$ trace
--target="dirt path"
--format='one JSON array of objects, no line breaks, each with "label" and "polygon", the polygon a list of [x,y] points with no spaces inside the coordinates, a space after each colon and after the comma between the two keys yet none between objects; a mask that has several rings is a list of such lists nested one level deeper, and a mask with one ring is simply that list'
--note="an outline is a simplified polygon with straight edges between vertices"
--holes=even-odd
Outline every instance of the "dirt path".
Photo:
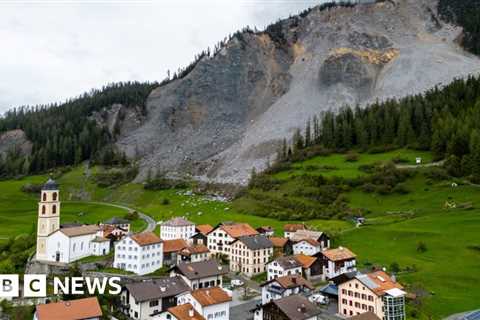
[{"label": "dirt path", "polygon": [[133,208],[129,207],[125,205],[112,203],[91,201],[71,201],[74,202],[90,204],[103,205],[117,208],[122,209],[128,211],[136,211],[138,214],[140,219],[144,220],[147,224],[147,227],[141,232],[152,232],[155,230],[156,226],[156,222],[153,218],[148,215]]}]

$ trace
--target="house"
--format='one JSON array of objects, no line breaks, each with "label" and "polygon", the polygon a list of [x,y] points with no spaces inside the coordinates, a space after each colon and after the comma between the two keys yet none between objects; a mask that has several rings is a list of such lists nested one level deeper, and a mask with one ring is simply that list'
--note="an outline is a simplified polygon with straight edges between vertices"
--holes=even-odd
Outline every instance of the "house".
[{"label": "house", "polygon": [[302,295],[292,295],[279,299],[273,300],[262,306],[263,320],[318,320],[322,319],[320,316],[322,312],[320,308],[315,305]]},{"label": "house", "polygon": [[293,243],[290,239],[282,237],[278,237],[270,236],[269,238],[273,245],[274,249],[274,257],[278,257],[284,255],[292,255],[293,253]]},{"label": "house", "polygon": [[287,275],[289,276],[284,276],[264,282],[261,286],[262,290],[262,304],[266,304],[272,300],[279,299],[291,295],[296,294],[300,294],[309,295],[315,288],[309,281],[305,279],[300,275]]},{"label": "house", "polygon": [[172,276],[178,275],[186,282],[188,286],[194,290],[204,288],[218,286],[222,286],[223,282],[223,276],[229,273],[228,267],[220,265],[217,261],[212,259],[212,260],[203,261],[188,263],[181,262],[170,270]]},{"label": "house", "polygon": [[80,299],[65,301],[54,302],[46,304],[40,304],[36,306],[36,310],[33,319],[36,320],[100,320],[103,314],[98,301],[96,297],[89,297]]},{"label": "house", "polygon": [[192,262],[205,261],[210,259],[210,252],[208,248],[206,245],[200,244],[196,245],[192,245],[185,248],[180,251],[177,256],[177,263],[184,262]]},{"label": "house", "polygon": [[181,217],[176,217],[172,219],[165,222],[160,225],[160,236],[162,240],[166,240],[183,239],[189,241],[191,237],[195,234],[195,224]]},{"label": "house", "polygon": [[356,255],[347,248],[343,247],[341,247],[334,249],[330,249],[323,251],[316,255],[317,257],[322,259],[324,279],[331,279],[336,277],[342,274],[356,271]]},{"label": "house", "polygon": [[267,263],[273,255],[273,244],[266,236],[257,234],[258,235],[242,236],[233,241],[230,246],[230,270],[237,272],[240,272],[249,277],[251,277],[257,274],[265,272]]},{"label": "house", "polygon": [[377,271],[372,273],[364,274],[358,273],[352,278],[343,282],[338,285],[338,313],[345,317],[350,317],[368,312],[372,312],[379,318],[385,320],[404,320],[406,316],[405,313],[405,299],[406,293],[401,285],[392,277],[382,271]]},{"label": "house", "polygon": [[375,313],[371,312],[367,312],[348,318],[350,320],[381,320]]},{"label": "house", "polygon": [[254,229],[247,223],[224,223],[217,226],[207,234],[208,243],[208,247],[212,254],[223,254],[229,256],[230,254],[230,243],[242,236],[247,236],[256,235],[259,233]]},{"label": "house", "polygon": [[302,264],[293,257],[291,256],[283,256],[275,259],[267,264],[267,280],[271,280],[280,277],[288,275],[302,275]]},{"label": "house", "polygon": [[294,255],[301,254],[312,256],[319,252],[321,252],[322,248],[322,246],[318,241],[308,238],[301,240],[293,244],[293,251]]},{"label": "house", "polygon": [[130,232],[130,228],[131,224],[130,220],[125,219],[116,217],[114,217],[110,219],[105,221],[102,225],[111,226],[122,231],[123,231],[124,234],[128,234]]},{"label": "house", "polygon": [[268,237],[272,236],[274,235],[274,231],[273,227],[269,226],[262,226],[257,228],[256,227],[256,231],[260,234],[262,234]]},{"label": "house", "polygon": [[182,304],[169,308],[165,311],[154,317],[151,319],[166,320],[207,320],[195,310],[191,304],[187,303],[186,304]]},{"label": "house", "polygon": [[36,253],[35,260],[64,263],[70,263],[88,256],[97,255],[107,255],[110,250],[109,240],[103,237],[103,233],[101,229],[98,225],[74,225],[61,227],[60,223],[61,207],[59,191],[59,185],[54,181],[50,179],[42,186],[40,198],[38,205],[37,238]]},{"label": "house", "polygon": [[179,297],[188,293],[190,290],[189,286],[183,281],[181,277],[164,277],[138,282],[128,283],[122,287],[122,291],[120,297],[121,306],[120,311],[129,317],[134,319],[143,320],[150,319],[154,316],[159,314],[169,308],[177,305]]},{"label": "house", "polygon": [[159,269],[163,266],[163,245],[162,241],[158,236],[151,232],[143,233],[126,236],[125,238],[115,244],[115,253],[113,266],[116,268],[128,271],[133,272],[139,275],[143,275],[151,273]]},{"label": "house", "polygon": [[297,242],[306,239],[311,239],[316,241],[320,243],[321,249],[322,250],[330,248],[330,240],[329,236],[325,233],[320,231],[315,231],[311,230],[301,229],[302,230],[298,230],[292,234],[291,239],[293,242]]},{"label": "house", "polygon": [[188,294],[180,298],[179,303],[188,303],[192,305],[196,311],[206,319],[227,320],[229,319],[229,305],[232,298],[229,294],[217,285],[216,287],[212,287],[195,290]]},{"label": "house", "polygon": [[291,275],[287,276],[284,276],[264,282],[261,286],[262,294],[262,299],[261,303],[256,308],[252,310],[254,314],[254,320],[263,320],[263,313],[262,306],[263,306],[273,300],[280,299],[292,295],[301,294],[306,295],[310,295],[315,288],[309,281],[305,280],[302,276],[298,275]]},{"label": "house", "polygon": [[213,228],[212,226],[208,224],[204,224],[202,225],[197,225],[195,229],[196,233],[193,235],[191,239],[194,245],[200,244],[205,245],[207,245],[207,234],[214,229]]},{"label": "house", "polygon": [[309,256],[303,254],[300,254],[293,256],[302,266],[302,272],[303,276],[307,279],[310,279],[320,277],[323,275],[323,269],[322,260],[315,257]]},{"label": "house", "polygon": [[305,225],[306,224],[285,224],[284,227],[284,237],[290,239],[293,234],[294,233],[299,230],[305,230],[307,229]]},{"label": "house", "polygon": [[110,251],[110,240],[101,236],[102,233],[100,227],[96,225],[82,225],[84,226],[65,228],[60,228],[48,236],[46,240],[48,251],[47,261],[54,261],[64,263],[70,263],[88,256],[96,255],[97,256],[107,255]]},{"label": "house", "polygon": [[179,252],[188,247],[188,243],[183,239],[172,239],[170,240],[164,240],[163,243],[163,254],[164,264],[168,266],[172,266],[177,264],[179,257]]}]

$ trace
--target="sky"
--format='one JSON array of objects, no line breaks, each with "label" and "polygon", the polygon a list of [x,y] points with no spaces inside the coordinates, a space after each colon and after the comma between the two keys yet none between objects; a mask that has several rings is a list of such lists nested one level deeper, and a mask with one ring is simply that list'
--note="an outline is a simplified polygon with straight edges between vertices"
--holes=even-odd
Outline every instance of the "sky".
[{"label": "sky", "polygon": [[271,22],[323,2],[323,0],[36,0],[0,0],[0,114],[15,106],[42,104],[61,101],[111,82],[128,81],[162,81],[166,76],[168,70],[174,71],[192,61],[195,55],[233,32],[246,26],[262,29]]}]

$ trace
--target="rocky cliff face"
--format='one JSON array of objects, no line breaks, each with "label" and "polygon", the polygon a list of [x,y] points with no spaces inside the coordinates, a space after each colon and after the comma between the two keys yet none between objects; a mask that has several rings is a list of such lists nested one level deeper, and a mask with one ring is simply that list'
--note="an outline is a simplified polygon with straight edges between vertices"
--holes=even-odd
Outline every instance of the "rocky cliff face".
[{"label": "rocky cliff face", "polygon": [[22,130],[12,130],[4,132],[0,136],[0,156],[3,160],[7,155],[10,152],[16,151],[25,156],[30,155],[32,150],[32,143],[28,139],[24,131]]},{"label": "rocky cliff face", "polygon": [[423,92],[437,84],[450,82],[453,78],[480,72],[480,60],[459,48],[454,41],[461,33],[460,29],[442,22],[436,15],[437,0],[392,0],[376,4],[358,5],[352,8],[338,7],[326,10],[314,9],[303,18],[283,20],[277,27],[275,34],[259,33],[245,33],[231,40],[221,52],[213,58],[205,58],[185,77],[153,91],[148,100],[146,117],[142,124],[118,140],[118,146],[130,155],[142,158],[140,179],[144,178],[148,169],[167,171],[172,174],[190,174],[199,179],[227,183],[246,183],[252,166],[262,171],[268,159],[272,160],[282,138],[290,138],[295,128],[303,128],[307,119],[329,109],[336,109],[346,104],[367,104],[373,101]]}]

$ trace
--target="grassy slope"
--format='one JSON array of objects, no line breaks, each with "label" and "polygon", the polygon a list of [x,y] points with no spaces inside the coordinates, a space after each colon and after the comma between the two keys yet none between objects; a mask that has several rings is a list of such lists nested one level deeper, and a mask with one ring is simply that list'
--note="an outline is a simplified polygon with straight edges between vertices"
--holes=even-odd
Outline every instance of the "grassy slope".
[{"label": "grassy slope", "polygon": [[[313,224],[324,230],[347,230],[338,240],[338,244],[348,246],[358,254],[360,264],[367,262],[388,266],[393,262],[397,262],[401,268],[414,265],[418,268],[417,272],[398,275],[406,285],[419,284],[435,294],[426,300],[422,311],[437,318],[453,313],[478,307],[480,275],[480,253],[467,246],[480,246],[478,231],[480,224],[480,209],[466,210],[457,209],[447,210],[443,208],[444,201],[452,199],[458,203],[472,201],[475,206],[480,195],[480,188],[469,186],[451,187],[449,183],[436,183],[430,186],[420,172],[406,184],[412,192],[406,195],[395,194],[386,196],[364,193],[356,189],[348,194],[352,207],[368,208],[371,212],[368,216],[368,226],[352,230],[350,223],[342,221],[312,221]],[[77,168],[60,178],[63,200],[62,221],[75,220],[78,212],[90,212],[84,217],[92,222],[100,220],[96,217],[120,214],[119,209],[69,202],[64,199],[76,200],[74,195],[81,190],[89,192],[92,201],[103,201],[127,204],[147,213],[161,221],[173,215],[188,215],[194,222],[215,224],[221,221],[232,220],[249,222],[253,225],[272,225],[279,231],[284,223],[271,219],[236,213],[230,204],[214,201],[207,201],[200,197],[183,195],[171,190],[156,192],[144,191],[141,185],[128,184],[113,190],[98,188],[83,176],[83,168]],[[29,232],[36,215],[36,198],[19,192],[21,185],[27,182],[42,182],[46,177],[31,177],[22,181],[0,182],[0,220],[0,234],[15,234],[19,231]],[[352,176],[362,173],[356,169],[360,164],[389,160],[398,154],[412,161],[419,153],[408,151],[399,151],[387,154],[362,155],[357,163],[345,163],[343,154],[326,157],[319,157],[295,164],[296,170],[290,170],[289,175],[301,174],[305,167],[312,162],[317,165],[335,165],[338,169],[337,175]],[[428,251],[422,254],[416,252],[417,241],[425,241]],[[408,220],[397,211],[414,211]],[[163,199],[169,199],[170,205],[161,205]],[[423,158],[430,162],[429,154],[422,154]]]}]

